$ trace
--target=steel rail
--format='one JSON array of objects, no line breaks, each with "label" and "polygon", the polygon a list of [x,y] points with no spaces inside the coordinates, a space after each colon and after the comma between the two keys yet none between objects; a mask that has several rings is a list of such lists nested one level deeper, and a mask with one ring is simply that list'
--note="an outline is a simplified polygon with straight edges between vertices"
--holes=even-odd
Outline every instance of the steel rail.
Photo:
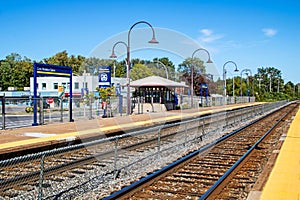
[{"label": "steel rail", "polygon": [[206,145],[192,152],[172,163],[146,176],[130,185],[127,186],[118,191],[117,191],[110,195],[102,199],[104,200],[108,200],[117,199],[123,196],[141,186],[151,180],[152,180],[162,174],[172,169],[186,161],[194,157],[208,149],[221,142],[241,131],[264,119],[293,103],[291,102],[278,108],[274,110],[266,115],[259,118],[242,127],[241,127],[222,137],[209,144]]},{"label": "steel rail", "polygon": [[242,163],[242,161],[251,154],[254,150],[269,134],[289,113],[291,113],[294,108],[292,108],[273,125],[267,132],[265,132],[263,136],[253,145],[249,149],[237,162],[233,165],[208,189],[199,199],[199,200],[203,200],[207,199],[218,186]]}]

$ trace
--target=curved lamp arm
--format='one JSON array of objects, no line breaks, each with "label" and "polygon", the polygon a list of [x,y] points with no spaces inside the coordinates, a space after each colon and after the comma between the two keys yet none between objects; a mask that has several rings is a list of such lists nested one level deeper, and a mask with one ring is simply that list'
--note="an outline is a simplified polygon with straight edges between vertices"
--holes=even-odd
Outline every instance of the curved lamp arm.
[{"label": "curved lamp arm", "polygon": [[115,47],[119,44],[124,44],[126,47],[127,50],[128,46],[125,42],[121,41],[116,42],[113,46],[112,51],[112,55],[111,53],[110,58],[117,58],[117,56],[116,56],[114,51]]}]

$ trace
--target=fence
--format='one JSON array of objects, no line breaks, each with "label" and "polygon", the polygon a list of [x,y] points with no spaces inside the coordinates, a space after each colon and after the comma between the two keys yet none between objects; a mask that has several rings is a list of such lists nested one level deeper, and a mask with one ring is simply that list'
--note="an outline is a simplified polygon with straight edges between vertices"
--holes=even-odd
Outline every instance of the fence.
[{"label": "fence", "polygon": [[[91,119],[105,117],[109,117],[126,114],[127,97],[120,96],[118,97],[112,97],[108,99],[109,103],[106,108],[103,108],[101,99],[92,97],[90,98],[86,97],[82,98],[78,97],[73,97],[72,102],[73,102],[72,109],[72,119],[76,120],[83,119]],[[1,129],[14,128],[16,127],[31,126],[33,122],[33,98],[29,97],[10,97],[0,96],[1,104],[0,104],[2,113],[0,117],[0,125]],[[66,122],[70,120],[69,99],[67,98],[63,99],[53,98],[44,98],[41,97],[37,98],[38,118],[38,124],[40,125],[59,122]],[[255,97],[228,97],[225,99],[222,97],[210,97],[194,98],[194,103],[191,107],[191,100],[189,96],[182,96],[179,105],[181,109],[196,108],[210,106],[219,106],[227,104],[253,102],[255,101]],[[138,113],[138,114],[154,111],[158,111],[163,112],[167,110],[164,104],[159,105],[148,105],[136,99],[132,98],[132,112],[134,109],[134,114]],[[174,104],[171,109],[177,109]]]},{"label": "fence", "polygon": [[[61,148],[8,159],[0,161],[0,198],[23,199],[71,199],[86,192],[94,192],[97,188],[101,193],[108,194],[112,190],[116,190],[122,183],[131,182],[138,177],[143,176],[155,169],[175,160],[182,155],[199,145],[199,141],[203,145],[210,143],[222,136],[222,129],[236,125],[243,121],[263,115],[286,104],[286,101],[264,104],[241,109],[223,113],[219,113],[183,122],[158,126],[113,137]],[[164,128],[171,128],[174,132],[167,131],[167,135],[162,132]],[[151,141],[152,146],[142,146],[147,142]],[[138,144],[141,146],[140,149],[132,146]],[[10,189],[16,184],[18,189]],[[80,168],[74,166],[76,164],[81,164]],[[191,126],[196,126],[191,132]],[[124,139],[131,141],[127,144]],[[172,139],[167,141],[166,136]],[[179,127],[174,130],[174,125]],[[66,163],[72,163],[67,166]],[[65,152],[73,152],[68,154]]]},{"label": "fence", "polygon": [[[0,96],[0,112],[1,110],[0,119],[0,128],[3,129],[30,126],[33,124],[33,105],[34,99],[30,97],[10,97]],[[39,97],[36,99],[37,103],[37,123],[40,125],[59,122],[66,122],[70,120],[69,99],[67,98],[63,99],[53,98],[45,98]],[[103,117],[104,113],[104,109],[102,107],[100,98],[79,98],[73,97],[72,102],[73,102],[72,109],[72,118],[76,120],[84,118],[87,119],[91,119]],[[122,107],[120,110],[120,102],[124,101],[125,103],[126,97],[121,99],[110,97],[110,103],[105,110],[107,118],[108,117],[119,115],[126,112]],[[123,102],[123,107],[125,104]]]},{"label": "fence", "polygon": [[233,104],[246,103],[251,102],[255,102],[255,97],[249,97],[245,96],[239,97],[241,96],[235,97],[226,97],[226,98],[219,96],[221,97],[210,97],[212,96],[206,97],[194,97],[193,101],[193,105],[191,105],[191,97],[189,96],[182,96],[181,99],[181,107],[186,108],[194,108],[212,106],[219,106]]}]

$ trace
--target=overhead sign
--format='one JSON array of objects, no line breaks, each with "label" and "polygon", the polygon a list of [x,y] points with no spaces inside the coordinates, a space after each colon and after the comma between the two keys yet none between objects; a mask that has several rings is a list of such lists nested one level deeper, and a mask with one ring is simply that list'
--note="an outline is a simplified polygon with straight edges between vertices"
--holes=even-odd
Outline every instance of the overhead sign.
[{"label": "overhead sign", "polygon": [[106,88],[111,87],[111,67],[109,66],[101,66],[98,68],[98,72],[99,88]]},{"label": "overhead sign", "polygon": [[37,72],[36,70],[38,76],[48,76],[65,77],[70,77],[72,73],[71,72],[71,68],[66,66],[60,66],[45,64],[39,64],[35,67],[37,68]]},{"label": "overhead sign", "polygon": [[[73,122],[72,115],[72,84],[72,67],[66,66],[62,66],[52,65],[48,64],[34,63],[33,68],[33,89],[33,112],[34,110],[33,117],[33,126],[37,126],[38,125],[37,120],[37,85],[38,87],[37,81],[37,77],[41,76],[62,77],[68,77],[70,82],[70,86],[69,93],[70,91],[69,106],[69,116],[70,122]],[[63,98],[64,92],[64,91],[60,93],[58,93],[59,98]]]}]

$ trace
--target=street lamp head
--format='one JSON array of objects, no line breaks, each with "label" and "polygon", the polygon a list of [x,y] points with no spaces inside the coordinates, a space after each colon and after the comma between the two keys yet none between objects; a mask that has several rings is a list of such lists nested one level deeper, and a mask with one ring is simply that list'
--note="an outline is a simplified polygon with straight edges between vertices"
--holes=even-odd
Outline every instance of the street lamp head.
[{"label": "street lamp head", "polygon": [[159,43],[154,36],[149,42],[149,43],[154,44],[155,44]]},{"label": "street lamp head", "polygon": [[237,68],[233,71],[235,72],[239,72],[239,70]]},{"label": "street lamp head", "polygon": [[213,61],[209,58],[211,57],[209,57],[207,62],[205,63],[213,63]]},{"label": "street lamp head", "polygon": [[110,58],[117,58],[117,57],[114,52],[114,50],[110,56]]}]

